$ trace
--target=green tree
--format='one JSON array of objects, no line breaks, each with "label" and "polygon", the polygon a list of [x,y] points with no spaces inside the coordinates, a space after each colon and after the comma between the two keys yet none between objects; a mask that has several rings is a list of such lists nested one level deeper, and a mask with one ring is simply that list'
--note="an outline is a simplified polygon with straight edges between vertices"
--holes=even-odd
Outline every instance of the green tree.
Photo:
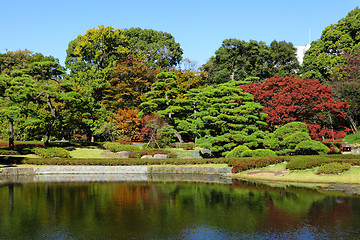
[{"label": "green tree", "polygon": [[257,77],[261,79],[265,79],[276,74],[283,76],[292,74],[300,67],[295,55],[296,50],[291,43],[273,41],[269,47],[263,42],[259,42],[252,40],[248,42],[235,39],[226,39],[223,42],[221,47],[215,52],[215,56],[210,58],[208,62],[202,66],[203,70],[208,73],[209,83],[214,84],[226,82],[230,80],[242,80],[249,77]]},{"label": "green tree", "polygon": [[35,91],[34,86],[35,81],[29,76],[20,75],[18,71],[13,71],[11,75],[0,75],[0,101],[1,105],[0,110],[0,114],[3,118],[7,119],[8,123],[9,148],[12,150],[14,149],[14,122],[19,119],[21,115],[25,115],[27,104],[33,99]]},{"label": "green tree", "polygon": [[64,69],[57,62],[53,61],[45,61],[41,62],[35,62],[31,64],[28,69],[24,70],[35,79],[39,88],[39,94],[34,98],[40,101],[44,101],[46,104],[50,113],[50,117],[46,127],[44,143],[46,147],[49,143],[51,131],[54,123],[57,118],[57,112],[56,108],[53,103],[53,99],[63,98],[62,92],[60,91],[61,83],[61,75],[65,73]]},{"label": "green tree", "polygon": [[357,8],[348,13],[348,14],[344,19],[339,20],[337,24],[332,24],[324,29],[319,40],[312,42],[309,50],[305,54],[303,64],[300,73],[303,78],[311,78],[320,80],[322,82],[327,82],[331,77],[331,75],[337,73],[337,67],[342,65],[346,62],[342,53],[347,52],[352,53],[356,47],[360,47],[360,9]]},{"label": "green tree", "polygon": [[174,37],[170,34],[166,32],[151,30],[152,29],[131,28],[124,30],[124,34],[127,38],[129,45],[130,50],[134,53],[138,53],[145,58],[145,62],[151,69],[155,68],[163,71],[168,70],[173,67],[179,64],[182,59],[183,50],[181,48],[179,43],[176,43]]},{"label": "green tree", "polygon": [[[262,140],[259,136],[264,135],[261,129],[267,124],[264,121],[266,114],[261,113],[262,105],[253,102],[253,96],[242,91],[238,86],[245,82],[231,81],[215,86],[211,86],[198,90],[190,90],[189,94],[194,95],[190,100],[193,104],[194,111],[189,121],[194,120],[190,123],[195,124],[194,128],[197,128],[201,138],[198,142],[209,143],[210,149],[215,156],[224,156],[237,145],[248,144],[252,147],[254,145],[259,145]],[[201,145],[206,147],[206,144]]]},{"label": "green tree", "polygon": [[[173,115],[182,111],[183,107],[179,105],[179,100],[177,100],[178,92],[178,86],[176,82],[176,75],[172,72],[162,72],[156,76],[158,80],[152,84],[150,91],[145,94],[145,100],[139,107],[141,110],[140,115],[144,116],[144,115],[152,113],[156,113],[160,115],[168,124],[174,127],[176,123]],[[180,142],[183,142],[181,135],[174,129],[174,133]]]}]

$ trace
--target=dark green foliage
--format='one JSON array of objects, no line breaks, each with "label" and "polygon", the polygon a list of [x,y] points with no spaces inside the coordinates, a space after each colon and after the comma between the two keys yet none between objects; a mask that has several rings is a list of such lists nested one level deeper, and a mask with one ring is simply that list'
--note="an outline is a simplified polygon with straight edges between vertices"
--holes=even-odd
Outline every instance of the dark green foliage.
[{"label": "dark green foliage", "polygon": [[198,91],[190,91],[188,96],[192,96],[192,103],[194,111],[189,120],[196,126],[195,129],[198,129],[200,137],[196,143],[201,147],[210,147],[211,152],[217,157],[224,156],[235,147],[239,145],[248,144],[252,147],[258,147],[262,145],[262,136],[266,135],[261,130],[267,125],[264,121],[266,114],[261,113],[262,107],[260,104],[252,102],[253,98],[252,94],[244,93],[238,86],[244,82],[232,81],[214,86],[210,86]]},{"label": "dark green foliage", "polygon": [[70,158],[70,154],[68,150],[62,148],[56,147],[52,147],[50,148],[35,148],[34,151],[35,154],[43,158],[55,158],[53,157],[62,158]]},{"label": "dark green foliage", "polygon": [[28,159],[23,157],[6,156],[0,156],[0,164],[10,165],[15,164],[23,164],[25,163],[25,159]]},{"label": "dark green foliage", "polygon": [[259,42],[252,40],[247,42],[236,39],[225,39],[220,48],[215,52],[215,56],[211,57],[209,61],[202,66],[203,70],[208,73],[209,79],[209,83],[216,84],[234,80],[242,80],[250,76],[259,78],[262,80],[273,76],[276,74],[283,77],[292,75],[300,67],[295,55],[296,50],[291,43],[273,41],[269,47],[263,42]]},{"label": "dark green foliage", "polygon": [[255,150],[248,150],[244,151],[241,155],[241,157],[274,157],[278,155],[273,151],[268,149],[257,149]]},{"label": "dark green foliage", "polygon": [[297,146],[296,144],[295,150],[296,154],[301,155],[319,155],[326,154],[331,150],[322,143],[314,140],[308,140],[306,141],[300,142]]},{"label": "dark green foliage", "polygon": [[256,158],[244,158],[232,160],[227,164],[231,167],[233,167],[232,172],[235,173],[248,170],[250,169],[264,167],[268,166],[272,164],[276,164],[285,161],[285,157],[260,157]]},{"label": "dark green foliage", "polygon": [[243,145],[242,145],[235,147],[235,148],[226,154],[225,158],[236,158],[241,157],[241,154],[245,151],[250,150],[247,146]]},{"label": "dark green foliage", "polygon": [[351,169],[351,165],[347,163],[331,162],[333,163],[328,163],[323,165],[319,167],[316,171],[317,174],[338,174],[343,172],[348,171]]},{"label": "dark green foliage", "polygon": [[139,146],[137,146],[129,144],[123,144],[115,142],[105,142],[103,146],[107,149],[111,151],[112,152],[129,151],[135,151],[140,149]]}]

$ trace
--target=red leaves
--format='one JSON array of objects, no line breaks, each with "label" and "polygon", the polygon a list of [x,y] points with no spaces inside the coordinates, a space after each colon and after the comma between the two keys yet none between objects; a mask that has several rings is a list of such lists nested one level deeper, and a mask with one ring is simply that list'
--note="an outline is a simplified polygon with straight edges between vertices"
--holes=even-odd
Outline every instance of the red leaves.
[{"label": "red leaves", "polygon": [[321,83],[317,80],[311,79],[301,79],[293,76],[282,78],[276,75],[264,81],[256,82],[240,86],[245,91],[253,94],[255,100],[264,106],[263,111],[268,114],[267,121],[273,129],[277,125],[283,125],[289,122],[296,121],[301,121],[307,123],[313,139],[326,138],[335,138],[343,136],[343,132],[332,129],[341,125],[336,123],[337,118],[344,118],[346,115],[346,111],[349,106],[346,102],[334,102],[334,93],[330,87]]}]

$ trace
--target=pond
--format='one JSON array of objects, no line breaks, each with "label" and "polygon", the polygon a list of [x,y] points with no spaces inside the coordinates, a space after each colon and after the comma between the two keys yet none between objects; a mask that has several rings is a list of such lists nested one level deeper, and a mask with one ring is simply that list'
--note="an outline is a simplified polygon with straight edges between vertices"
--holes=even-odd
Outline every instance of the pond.
[{"label": "pond", "polygon": [[[360,221],[360,197],[336,191],[329,191],[289,186],[272,187],[264,184],[225,179],[205,179],[189,181],[165,181],[166,177],[160,177],[152,180],[140,175],[123,181],[121,176],[108,176],[103,178],[78,176],[52,176],[42,179],[31,177],[1,179],[0,192],[0,239],[355,239],[359,237]],[[185,179],[179,176],[175,178]]]}]

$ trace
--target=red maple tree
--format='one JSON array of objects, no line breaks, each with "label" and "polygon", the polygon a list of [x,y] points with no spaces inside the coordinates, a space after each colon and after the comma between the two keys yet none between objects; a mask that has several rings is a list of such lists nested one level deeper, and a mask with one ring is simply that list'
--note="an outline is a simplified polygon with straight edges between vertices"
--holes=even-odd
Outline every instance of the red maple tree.
[{"label": "red maple tree", "polygon": [[341,138],[345,136],[344,130],[348,130],[342,123],[346,115],[346,111],[349,106],[347,102],[336,102],[334,99],[334,93],[330,87],[321,83],[317,80],[313,79],[302,79],[294,76],[294,75],[283,78],[276,75],[264,81],[258,81],[240,86],[244,91],[253,94],[254,100],[264,106],[263,111],[268,114],[266,121],[268,122],[271,129],[274,130],[277,126],[281,126],[289,122],[296,121],[301,121],[307,124],[312,138],[316,140],[327,139],[334,139]]}]

